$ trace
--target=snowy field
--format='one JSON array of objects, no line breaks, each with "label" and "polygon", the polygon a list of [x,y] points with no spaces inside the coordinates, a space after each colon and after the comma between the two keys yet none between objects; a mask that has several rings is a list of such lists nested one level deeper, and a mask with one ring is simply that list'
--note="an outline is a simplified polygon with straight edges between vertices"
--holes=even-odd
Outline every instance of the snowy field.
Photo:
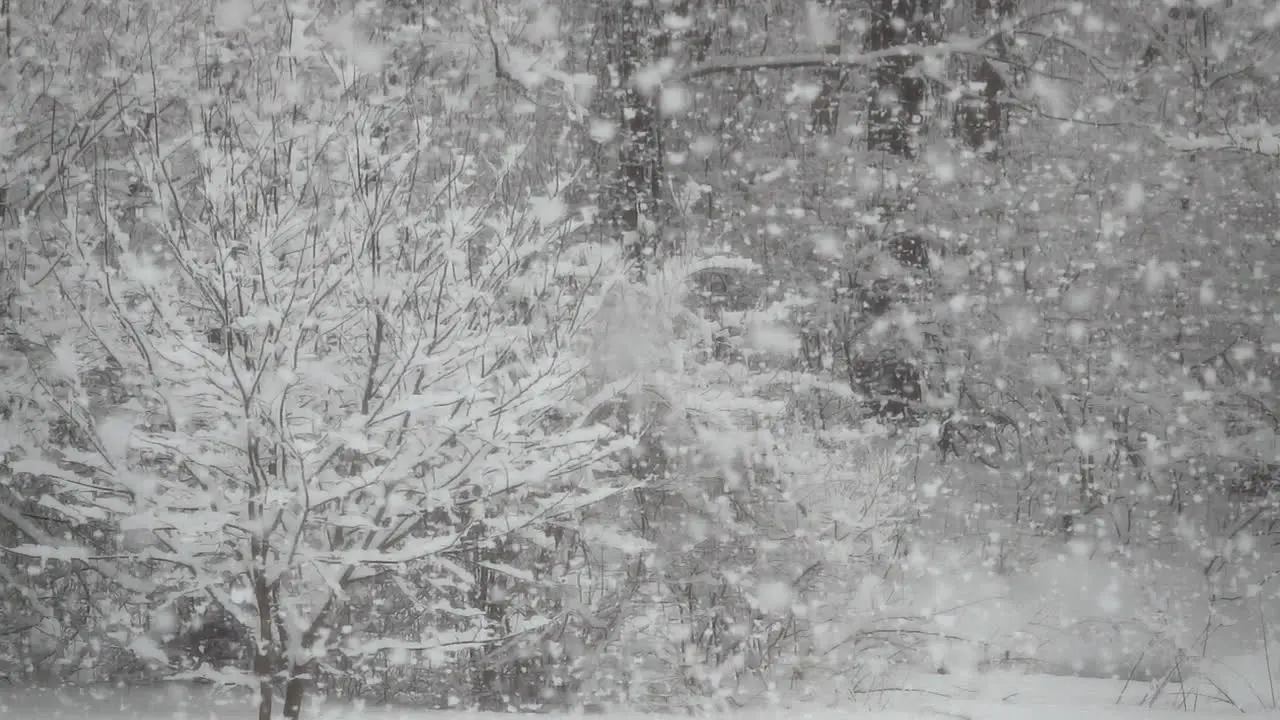
[{"label": "snowy field", "polygon": [[[1269,708],[1271,688],[1238,674],[1235,680],[1215,679],[1195,688],[1166,683],[1152,703],[1154,683],[995,672],[962,677],[931,675],[904,677],[878,691],[854,694],[833,689],[829,701],[783,702],[773,707],[707,714],[711,717],[757,720],[795,718],[865,720],[924,720],[943,718],[965,720],[1172,720],[1192,715],[1214,717],[1248,716],[1280,719],[1280,712]],[[22,691],[11,689],[0,692],[0,718],[30,720],[92,719],[97,720],[251,720],[256,711],[228,696],[176,685],[164,688],[114,691]],[[498,713],[454,712],[368,706],[361,708],[327,705],[308,709],[304,716],[321,720],[493,720],[513,717]],[[661,716],[615,711],[607,715],[592,715],[610,720],[652,720]],[[553,713],[537,717],[556,718],[583,717],[579,715]]]}]

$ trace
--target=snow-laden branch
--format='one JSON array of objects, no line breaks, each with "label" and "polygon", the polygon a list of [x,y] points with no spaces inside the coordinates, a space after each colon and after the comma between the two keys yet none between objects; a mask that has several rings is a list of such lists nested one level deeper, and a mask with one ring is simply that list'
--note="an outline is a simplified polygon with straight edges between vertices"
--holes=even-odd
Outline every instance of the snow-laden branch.
[{"label": "snow-laden branch", "polygon": [[88,549],[58,538],[27,520],[19,511],[0,501],[0,518],[12,525],[29,538],[34,544],[23,544],[8,548],[9,552],[33,558],[58,560],[68,562],[79,560],[128,591],[144,595],[154,589],[154,583],[139,579],[130,574],[113,561],[98,558]]},{"label": "snow-laden branch", "polygon": [[438,633],[418,641],[409,641],[390,638],[373,638],[350,643],[345,649],[348,657],[361,657],[389,651],[416,653],[425,652],[460,652],[468,650],[489,647],[508,642],[521,636],[545,627],[550,621],[545,618],[537,618],[526,622],[518,630],[504,634],[495,634],[475,631]]},{"label": "snow-laden branch", "polygon": [[[929,44],[905,44],[882,50],[855,53],[837,54],[819,52],[755,57],[712,57],[693,67],[677,71],[666,77],[667,82],[679,82],[726,72],[823,67],[852,67],[867,66],[883,59],[895,57],[930,57],[954,55],[977,55],[993,60],[1008,60],[982,50],[1002,34],[1017,33],[1036,20],[1066,13],[1075,13],[1078,3],[1067,2],[1052,5],[1019,18],[980,37],[955,36],[940,42]],[[1092,57],[1097,57],[1077,43],[1074,48]]]},{"label": "snow-laden branch", "polygon": [[1244,152],[1273,157],[1280,157],[1280,126],[1263,122],[1228,129],[1221,133],[1210,135],[1196,135],[1186,136],[1161,133],[1161,138],[1170,149],[1186,152],[1207,151],[1229,151]]},{"label": "snow-laden branch", "polygon": [[870,65],[880,60],[896,57],[924,57],[963,54],[988,56],[982,49],[1000,33],[992,33],[979,37],[955,36],[945,41],[931,44],[905,44],[882,50],[839,54],[817,52],[753,57],[730,56],[712,57],[693,67],[676,71],[667,77],[667,82],[681,82],[716,74],[728,72],[826,67],[854,67]]}]

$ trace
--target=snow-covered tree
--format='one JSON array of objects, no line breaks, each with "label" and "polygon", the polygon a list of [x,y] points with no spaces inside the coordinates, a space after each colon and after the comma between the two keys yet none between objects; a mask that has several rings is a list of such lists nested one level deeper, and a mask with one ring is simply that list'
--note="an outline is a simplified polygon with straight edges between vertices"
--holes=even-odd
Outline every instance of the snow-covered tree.
[{"label": "snow-covered tree", "polygon": [[[18,407],[6,417],[4,517],[21,539],[9,548],[26,574],[95,573],[123,594],[130,617],[108,623],[123,648],[145,661],[167,664],[173,642],[216,613],[247,650],[244,667],[191,667],[185,676],[256,685],[261,719],[268,720],[281,690],[284,717],[297,718],[310,683],[390,653],[398,663],[496,645],[542,628],[554,619],[533,606],[495,612],[497,587],[484,572],[521,578],[540,571],[495,555],[495,548],[538,541],[540,529],[618,491],[630,481],[607,470],[623,441],[590,420],[596,389],[586,385],[586,329],[620,272],[620,251],[574,238],[579,223],[562,192],[573,176],[545,177],[541,192],[513,196],[529,166],[528,144],[456,127],[445,105],[405,80],[410,68],[387,61],[396,37],[375,43],[369,7],[337,16],[301,6],[261,8],[220,5],[188,48],[174,48],[166,62],[147,58],[145,38],[132,34],[130,81],[111,92],[124,118],[105,130],[97,164],[66,169],[75,181],[27,188],[26,205],[6,232],[18,292],[7,299],[7,392]],[[436,620],[388,627],[366,616],[394,601]]]}]

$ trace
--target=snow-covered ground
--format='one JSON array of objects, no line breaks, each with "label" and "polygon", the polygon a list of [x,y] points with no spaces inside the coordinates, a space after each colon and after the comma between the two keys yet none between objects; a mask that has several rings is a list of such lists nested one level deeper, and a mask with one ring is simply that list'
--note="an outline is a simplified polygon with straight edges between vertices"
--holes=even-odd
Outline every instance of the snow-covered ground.
[{"label": "snow-covered ground", "polygon": [[[1269,708],[1270,688],[1239,678],[1235,683],[1217,679],[1196,690],[1176,684],[1165,684],[1152,703],[1153,683],[993,672],[965,676],[913,675],[883,683],[879,691],[854,694],[833,687],[829,701],[785,702],[776,706],[736,711],[718,716],[738,720],[772,720],[776,718],[827,720],[924,720],[952,718],[959,720],[1174,720],[1191,714],[1214,717],[1240,716],[1280,718],[1280,712]],[[176,685],[160,689],[45,691],[6,689],[0,692],[0,718],[31,720],[160,720],[249,720],[257,715],[254,710],[226,695]],[[497,720],[513,716],[494,713],[452,712],[398,708],[325,705],[311,708],[306,716],[318,720]],[[653,720],[660,717],[627,711],[600,716],[604,720]],[[549,714],[548,720],[576,716]],[[1223,699],[1234,689],[1240,698]]]}]

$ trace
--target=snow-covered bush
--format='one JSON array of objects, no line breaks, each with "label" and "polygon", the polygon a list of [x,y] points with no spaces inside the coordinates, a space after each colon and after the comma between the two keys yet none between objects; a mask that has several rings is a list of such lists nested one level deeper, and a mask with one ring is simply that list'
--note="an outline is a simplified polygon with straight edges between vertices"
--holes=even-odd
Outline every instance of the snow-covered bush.
[{"label": "snow-covered bush", "polygon": [[884,572],[892,560],[912,500],[903,467],[890,441],[854,432],[816,432],[789,400],[791,386],[813,379],[781,367],[794,349],[791,333],[779,321],[787,308],[700,308],[698,278],[712,272],[749,277],[754,268],[736,259],[712,258],[667,263],[661,273],[613,298],[598,330],[593,375],[630,390],[608,413],[608,423],[639,441],[625,465],[643,486],[587,513],[617,513],[627,534],[583,540],[602,572],[594,577],[596,620],[587,651],[598,677],[583,677],[584,699],[617,701],[650,707],[752,702],[815,676],[851,672],[867,659],[856,654],[850,639],[877,608],[855,589]]}]

